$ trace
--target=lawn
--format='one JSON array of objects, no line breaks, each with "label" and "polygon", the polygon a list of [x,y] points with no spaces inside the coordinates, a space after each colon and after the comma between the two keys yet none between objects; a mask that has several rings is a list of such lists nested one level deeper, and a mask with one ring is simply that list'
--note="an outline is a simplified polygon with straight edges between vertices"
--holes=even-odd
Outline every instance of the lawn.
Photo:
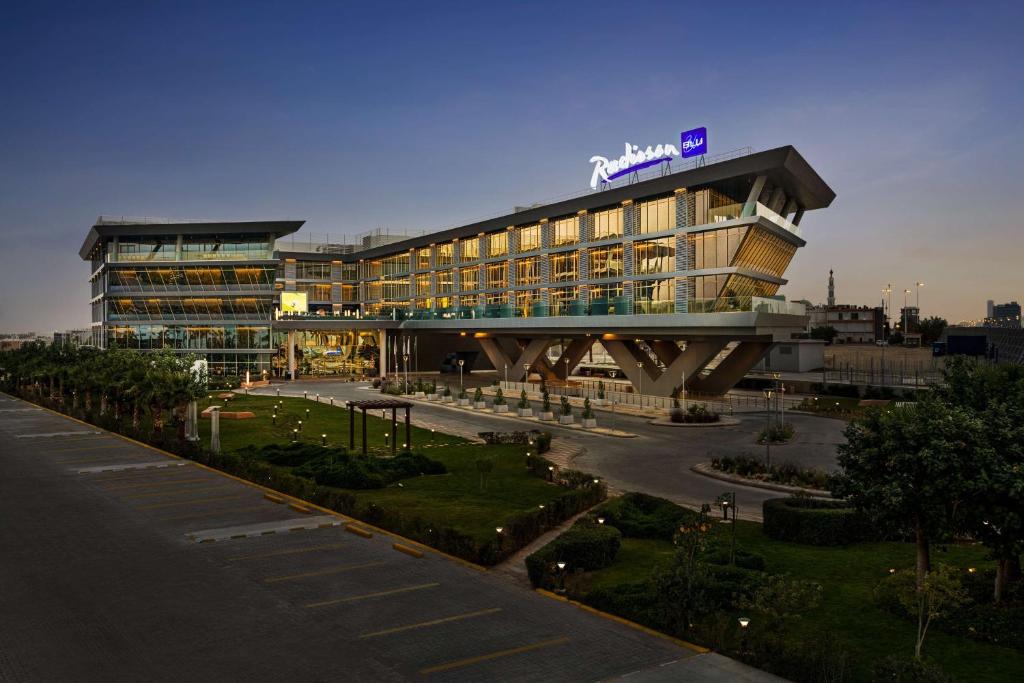
[{"label": "lawn", "polygon": [[[535,509],[564,494],[567,490],[528,473],[525,464],[526,445],[483,446],[454,436],[412,427],[413,449],[447,466],[448,474],[410,478],[387,488],[353,491],[361,504],[373,503],[385,509],[401,511],[403,515],[423,517],[438,525],[452,527],[482,542],[494,540],[497,528],[514,514]],[[226,404],[215,398],[212,402],[232,411],[252,411],[257,417],[246,420],[221,420],[221,442],[223,450],[230,451],[250,446],[258,447],[271,443],[287,443],[292,440],[298,420],[303,422],[299,441],[320,444],[325,433],[328,446],[349,446],[348,410],[305,399],[238,395]],[[383,421],[377,413],[367,417],[367,440],[370,454],[385,456],[392,452],[385,444],[385,434],[391,431],[390,415]],[[483,457],[491,458],[494,464],[482,489],[476,462]],[[360,452],[361,416],[356,412],[356,453]],[[209,419],[201,421],[201,438],[209,440]],[[274,404],[281,404],[275,425],[272,417]],[[404,424],[397,431],[404,441]],[[211,402],[204,399],[201,409]]]},{"label": "lawn", "polygon": [[[814,581],[823,586],[823,597],[820,605],[790,626],[794,637],[810,640],[829,632],[834,633],[851,653],[855,666],[857,680],[868,681],[871,662],[893,653],[909,655],[913,652],[914,624],[879,608],[873,601],[873,588],[887,575],[890,568],[909,568],[914,564],[914,547],[905,543],[867,543],[838,548],[809,546],[775,541],[762,534],[761,524],[739,521],[736,527],[737,547],[765,556],[766,571]],[[926,640],[925,654],[959,680],[984,681],[1017,681],[1024,670],[1024,653],[1013,649],[945,634],[938,621]],[[655,569],[672,561],[673,545],[665,541],[624,538],[614,565],[591,573],[589,586],[596,588],[643,581],[654,573]],[[952,546],[945,550],[936,549],[933,561],[964,567],[988,567],[987,551],[979,547]],[[728,536],[729,525],[716,524],[713,533]]]}]

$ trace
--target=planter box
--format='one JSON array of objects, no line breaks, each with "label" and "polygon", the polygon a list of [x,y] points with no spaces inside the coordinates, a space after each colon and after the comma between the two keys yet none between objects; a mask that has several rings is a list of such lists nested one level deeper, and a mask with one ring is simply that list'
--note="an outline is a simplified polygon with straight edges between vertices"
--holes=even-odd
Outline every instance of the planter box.
[{"label": "planter box", "polygon": [[426,394],[422,391],[417,391],[414,393],[414,397],[419,398],[424,398]]},{"label": "planter box", "polygon": [[454,400],[452,396],[443,396],[442,398],[442,402],[447,403],[452,403]]},{"label": "planter box", "polygon": [[588,419],[582,419],[581,423],[584,429],[592,429],[597,427],[597,422],[596,418],[590,418]]},{"label": "planter box", "polygon": [[551,421],[555,418],[553,412],[550,411],[546,412],[542,412],[538,413],[539,419],[543,421]]},{"label": "planter box", "polygon": [[431,401],[435,401],[439,400],[440,396],[437,394],[427,394],[427,399]]},{"label": "planter box", "polygon": [[498,405],[493,405],[494,412],[499,413],[504,413],[508,412],[508,404],[500,404]]},{"label": "planter box", "polygon": [[574,423],[574,419],[572,415],[560,415],[558,419],[559,423],[565,425],[570,425]]},{"label": "planter box", "polygon": [[481,410],[486,408],[486,402],[484,401],[478,401],[480,402],[475,402],[473,403],[473,407],[478,410]]},{"label": "planter box", "polygon": [[607,405],[608,403],[607,399],[594,398],[591,401],[594,406],[602,407]]},{"label": "planter box", "polygon": [[458,405],[461,406],[468,406],[470,402],[470,399],[466,398],[459,398],[458,401]]},{"label": "planter box", "polygon": [[517,410],[520,417],[532,417],[533,413],[532,408],[521,408]]}]

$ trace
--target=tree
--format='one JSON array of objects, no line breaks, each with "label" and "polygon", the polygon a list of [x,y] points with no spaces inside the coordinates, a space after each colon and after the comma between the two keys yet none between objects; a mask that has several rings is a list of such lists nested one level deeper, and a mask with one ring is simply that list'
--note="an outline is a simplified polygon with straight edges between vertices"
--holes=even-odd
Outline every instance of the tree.
[{"label": "tree", "polygon": [[930,548],[932,543],[950,536],[958,524],[962,524],[965,504],[978,494],[977,470],[991,459],[991,450],[986,442],[984,424],[968,410],[950,405],[932,396],[904,407],[889,409],[870,409],[860,418],[851,423],[844,432],[847,442],[839,446],[838,462],[842,471],[830,482],[835,497],[848,499],[883,528],[909,531],[914,537],[917,550],[916,571],[917,583],[921,585],[930,568]]},{"label": "tree", "polygon": [[985,484],[966,511],[970,533],[990,549],[996,562],[996,573],[992,597],[996,603],[1003,601],[1008,583],[1022,578],[1020,556],[1024,551],[1024,367],[1009,364],[993,365],[956,357],[948,359],[943,384],[933,389],[945,401],[974,413],[986,425],[986,435],[993,457],[979,466],[974,479]]},{"label": "tree", "polygon": [[919,331],[922,337],[922,344],[929,345],[940,338],[948,323],[944,318],[933,316],[919,321],[918,325]]},{"label": "tree", "polygon": [[966,602],[968,598],[967,591],[962,587],[956,568],[941,564],[934,570],[929,572],[922,581],[918,581],[913,571],[905,570],[897,573],[887,580],[895,583],[895,594],[902,607],[917,618],[917,630],[914,657],[920,659],[924,642],[931,622],[947,615],[948,611]]},{"label": "tree", "polygon": [[825,340],[827,344],[832,344],[835,338],[838,334],[838,332],[833,326],[818,326],[812,328],[810,331],[810,339],[816,339]]}]

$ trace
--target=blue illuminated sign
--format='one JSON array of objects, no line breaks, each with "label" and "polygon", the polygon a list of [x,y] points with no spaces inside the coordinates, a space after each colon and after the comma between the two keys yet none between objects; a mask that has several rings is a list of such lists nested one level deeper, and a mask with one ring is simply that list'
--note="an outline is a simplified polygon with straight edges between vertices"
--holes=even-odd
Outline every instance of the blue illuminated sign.
[{"label": "blue illuminated sign", "polygon": [[686,158],[703,155],[707,154],[707,138],[706,127],[701,127],[681,133],[681,154],[682,158]]}]

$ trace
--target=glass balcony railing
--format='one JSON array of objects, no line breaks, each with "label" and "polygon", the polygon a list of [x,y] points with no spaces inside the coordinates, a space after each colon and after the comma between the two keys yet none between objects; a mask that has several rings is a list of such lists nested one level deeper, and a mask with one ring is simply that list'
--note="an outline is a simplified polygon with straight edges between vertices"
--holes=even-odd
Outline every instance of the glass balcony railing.
[{"label": "glass balcony railing", "polygon": [[[800,236],[800,228],[788,219],[759,202],[755,205],[755,215],[765,218],[782,228],[796,235]],[[708,223],[712,224],[740,218],[742,216],[743,204],[737,203],[719,207],[708,209]]]},{"label": "glass balcony railing", "polygon": [[[471,307],[457,307],[438,309],[416,309],[392,308],[372,314],[360,314],[349,311],[337,314],[321,312],[299,313],[285,313],[280,315],[280,320],[338,320],[399,321],[567,317],[621,315],[676,314],[674,302],[630,301],[624,297],[614,297],[607,299],[592,299],[589,304],[578,301],[555,304],[535,302],[528,305],[494,304]],[[748,296],[688,300],[688,313],[721,313],[744,312],[775,313],[793,315],[806,315],[805,305],[772,298]]]}]

